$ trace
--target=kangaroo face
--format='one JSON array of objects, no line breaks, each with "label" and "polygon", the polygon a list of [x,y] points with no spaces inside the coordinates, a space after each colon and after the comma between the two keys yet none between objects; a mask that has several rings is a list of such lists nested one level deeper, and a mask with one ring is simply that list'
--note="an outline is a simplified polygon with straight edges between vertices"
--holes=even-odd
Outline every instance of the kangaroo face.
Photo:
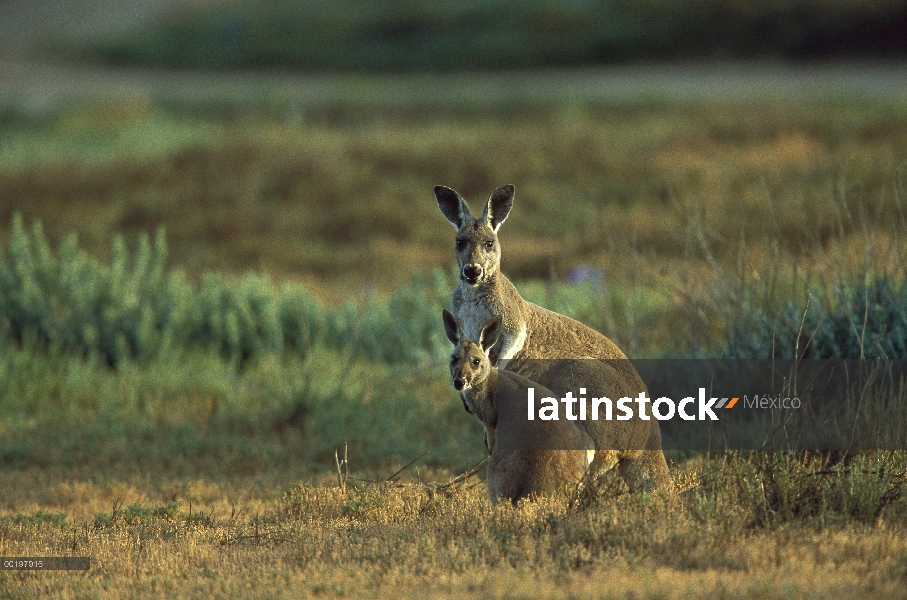
[{"label": "kangaroo face", "polygon": [[491,277],[500,268],[500,245],[495,231],[479,220],[473,220],[471,224],[467,224],[457,230],[455,244],[455,254],[459,269],[460,279],[468,285],[475,286]]},{"label": "kangaroo face", "polygon": [[494,451],[495,434],[497,422],[497,410],[492,396],[482,390],[483,384],[493,368],[487,354],[477,343],[465,342],[458,345],[451,357],[450,368],[453,388],[461,393],[461,399],[466,410],[477,417],[484,426],[484,443],[489,455]]},{"label": "kangaroo face", "polygon": [[476,343],[466,342],[457,346],[451,357],[450,370],[454,389],[461,392],[469,390],[480,385],[487,377],[492,367],[488,358],[483,350]]},{"label": "kangaroo face", "polygon": [[457,230],[455,241],[455,251],[461,282],[474,287],[489,280],[500,268],[500,246],[497,233],[501,225],[507,217],[512,207],[514,189],[512,185],[504,185],[494,191],[485,206],[482,214],[478,219],[474,218],[467,204],[454,190],[441,186],[435,186],[436,199],[442,212]]},{"label": "kangaroo face", "polygon": [[475,393],[466,393],[471,390],[482,387],[482,383],[487,379],[493,368],[488,356],[489,351],[498,339],[501,329],[501,317],[494,317],[485,323],[476,342],[468,341],[462,327],[450,311],[443,309],[443,316],[446,335],[455,348],[451,357],[450,368],[453,387],[460,392],[466,410],[474,414],[487,426],[489,422],[494,421],[492,402],[480,389]]}]

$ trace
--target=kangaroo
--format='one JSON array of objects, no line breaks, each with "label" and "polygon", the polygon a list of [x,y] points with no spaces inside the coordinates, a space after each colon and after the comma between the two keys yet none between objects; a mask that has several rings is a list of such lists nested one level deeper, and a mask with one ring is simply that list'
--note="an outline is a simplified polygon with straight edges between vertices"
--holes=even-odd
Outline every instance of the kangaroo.
[{"label": "kangaroo", "polygon": [[[501,318],[495,316],[484,324],[475,342],[469,340],[458,322],[448,310],[444,309],[443,316],[447,337],[455,346],[450,365],[453,388],[460,392],[462,400],[485,427],[485,442],[490,455],[487,471],[487,491],[490,502],[495,505],[499,498],[509,499],[515,507],[520,499],[550,493],[581,480],[588,465],[585,443],[578,428],[570,421],[528,421],[522,406],[504,406],[500,404],[526,397],[526,389],[531,387],[539,397],[553,397],[554,393],[515,373],[492,367],[488,353],[501,334]],[[540,446],[547,449],[535,450],[526,448]]]},{"label": "kangaroo", "polygon": [[[489,353],[491,364],[517,374],[557,392],[556,398],[568,392],[577,393],[577,381],[610,398],[634,397],[647,390],[645,385],[622,351],[604,335],[573,319],[546,309],[523,299],[515,287],[500,270],[501,252],[498,231],[512,209],[514,193],[513,185],[503,185],[494,190],[478,219],[474,218],[466,202],[452,189],[442,186],[433,188],[440,210],[456,229],[455,252],[461,281],[452,294],[451,311],[462,327],[468,339],[477,339],[485,323],[492,317],[501,317],[501,334]],[[637,419],[626,421],[586,420],[577,422],[594,442],[596,452],[592,467],[599,472],[615,467],[632,490],[670,489],[671,481],[662,449],[658,421]],[[592,371],[580,380],[565,359],[589,359]]]}]

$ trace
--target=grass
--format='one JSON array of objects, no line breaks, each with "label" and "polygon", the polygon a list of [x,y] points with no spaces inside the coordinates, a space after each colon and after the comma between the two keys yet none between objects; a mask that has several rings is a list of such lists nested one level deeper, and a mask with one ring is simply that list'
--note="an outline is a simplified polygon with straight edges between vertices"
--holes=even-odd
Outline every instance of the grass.
[{"label": "grass", "polygon": [[1,424],[0,462],[16,469],[31,465],[72,468],[85,463],[96,469],[126,469],[131,465],[175,475],[255,473],[267,465],[290,470],[298,479],[332,466],[334,450],[348,443],[362,468],[377,468],[429,452],[423,464],[449,466],[479,461],[482,447],[469,442],[481,438],[481,427],[463,411],[449,385],[443,363],[422,367],[404,364],[388,365],[359,360],[322,348],[303,358],[270,354],[241,369],[216,353],[177,351],[149,363],[123,362],[113,371],[100,359],[88,359],[4,344],[0,368],[4,414]]},{"label": "grass", "polygon": [[209,270],[238,274],[250,269],[300,281],[322,296],[343,299],[372,286],[386,293],[411,271],[450,264],[448,224],[439,215],[430,191],[436,183],[448,183],[476,205],[499,183],[517,183],[516,209],[503,231],[505,269],[516,279],[563,278],[577,266],[587,265],[624,284],[635,272],[709,268],[709,254],[726,266],[735,263],[742,245],[747,251],[751,276],[781,258],[788,272],[796,255],[801,269],[831,261],[830,271],[846,268],[848,278],[859,272],[867,240],[881,251],[898,244],[906,115],[899,105],[830,101],[792,107],[765,101],[753,106],[693,106],[660,102],[649,105],[585,105],[477,110],[431,107],[411,113],[355,108],[346,111],[313,110],[301,121],[289,121],[281,110],[235,119],[210,114],[191,118],[155,105],[76,107],[35,126],[15,122],[3,130],[0,222],[7,223],[18,209],[28,221],[39,217],[53,241],[74,230],[92,255],[106,257],[114,233],[136,234],[163,225],[167,229],[172,262],[197,276]]},{"label": "grass", "polygon": [[[89,554],[96,565],[88,574],[0,572],[0,597],[287,596],[368,596],[735,597],[887,597],[903,595],[907,583],[903,452],[824,457],[776,454],[669,457],[681,493],[674,499],[632,495],[608,475],[586,495],[574,492],[516,509],[490,509],[478,476],[456,486],[441,486],[482,459],[481,428],[461,407],[447,380],[439,314],[450,286],[452,230],[437,210],[430,188],[450,184],[476,206],[496,184],[517,184],[515,210],[501,231],[504,267],[526,297],[595,325],[636,358],[723,348],[749,319],[797,321],[809,297],[848,332],[848,320],[902,318],[907,113],[900,105],[828,99],[792,107],[766,100],[748,106],[671,103],[469,106],[423,108],[315,107],[301,117],[271,105],[235,111],[150,103],[72,107],[39,119],[9,110],[0,121],[0,237],[4,243],[0,351],[0,555]],[[294,346],[300,328],[254,328],[294,304],[303,304],[323,333]],[[173,315],[167,343],[141,311]],[[346,486],[339,484],[335,451],[349,451]],[[149,353],[121,351],[124,330],[138,346],[147,335]],[[405,315],[404,334],[387,333],[395,315]],[[394,482],[387,477],[419,456]],[[97,322],[94,335],[76,331]],[[147,236],[163,225],[165,238]]]},{"label": "grass", "polygon": [[[149,102],[72,107],[39,120],[11,113],[0,133],[0,222],[7,224],[18,211],[28,224],[39,218],[52,248],[73,231],[90,255],[107,262],[113,255],[111,240],[120,233],[132,248],[142,233],[165,227],[169,266],[183,269],[192,282],[212,271],[232,280],[251,270],[278,282],[298,284],[328,304],[388,295],[413,274],[451,265],[451,229],[437,209],[430,190],[437,183],[453,186],[476,207],[494,186],[510,181],[517,185],[515,209],[502,231],[504,273],[522,284],[530,298],[574,314],[610,335],[633,356],[656,356],[667,346],[683,354],[692,346],[712,346],[755,307],[774,314],[790,299],[802,303],[810,292],[829,310],[837,304],[839,284],[889,275],[899,281],[904,263],[904,164],[907,116],[901,104],[828,99],[792,106],[764,99],[750,105],[677,103],[504,105],[433,104],[411,109],[361,106],[311,107],[302,117],[276,102],[255,104],[247,111]],[[606,301],[589,304],[582,291],[559,285],[582,274]]]},{"label": "grass", "polygon": [[727,461],[692,460],[673,472],[685,491],[674,499],[629,494],[609,479],[592,505],[580,506],[571,492],[514,509],[503,505],[494,510],[471,480],[451,486],[442,472],[404,473],[404,481],[346,481],[345,488],[327,479],[282,488],[243,485],[205,478],[118,481],[76,476],[61,480],[57,473],[27,469],[1,475],[19,512],[0,521],[0,550],[4,555],[91,555],[93,568],[88,573],[2,572],[0,580],[16,587],[18,597],[142,597],[147,595],[245,597],[267,591],[274,598],[306,596],[443,597],[625,597],[629,591],[639,598],[732,597],[893,597],[905,590],[904,483],[903,455],[868,457],[830,467],[814,460],[773,457],[768,460],[732,454]]}]

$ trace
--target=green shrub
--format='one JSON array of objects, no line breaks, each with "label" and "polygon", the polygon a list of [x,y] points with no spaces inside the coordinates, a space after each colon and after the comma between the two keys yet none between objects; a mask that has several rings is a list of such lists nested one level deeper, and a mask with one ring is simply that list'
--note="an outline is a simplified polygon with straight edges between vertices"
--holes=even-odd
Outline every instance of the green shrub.
[{"label": "green shrub", "polygon": [[841,287],[835,308],[825,308],[818,300],[810,299],[808,306],[790,301],[773,315],[761,309],[733,329],[723,355],[728,358],[829,358],[852,359],[866,358],[887,359],[907,359],[907,284],[894,282],[888,278],[880,278],[855,287]]},{"label": "green shrub", "polygon": [[19,513],[8,516],[0,517],[0,527],[7,525],[38,526],[47,525],[54,527],[61,527],[66,523],[67,515],[63,513],[48,511],[40,509],[33,515]]},{"label": "green shrub", "polygon": [[317,344],[335,348],[350,348],[366,358],[390,362],[426,361],[447,350],[439,315],[455,284],[449,274],[437,270],[427,278],[417,276],[411,286],[401,286],[387,302],[370,297],[362,307],[351,301],[341,308],[328,308],[299,286],[275,287],[266,277],[250,274],[235,283],[209,272],[198,285],[188,282],[180,271],[167,271],[164,231],[158,230],[153,244],[142,234],[132,257],[122,237],[114,238],[110,265],[103,265],[79,249],[75,236],[68,235],[54,254],[38,221],[27,231],[20,216],[15,215],[7,250],[0,258],[0,328],[17,343],[28,341],[77,355],[99,355],[112,367],[126,359],[149,360],[170,349],[214,349],[239,364],[272,352],[290,352],[303,357]]},{"label": "green shrub", "polygon": [[[351,352],[362,358],[393,364],[434,364],[449,350],[439,316],[457,282],[455,272],[437,269],[426,275],[416,274],[409,285],[400,285],[387,300],[372,296],[337,307],[325,306],[300,286],[277,287],[266,278],[252,273],[235,282],[210,272],[194,285],[179,270],[167,270],[164,231],[158,231],[153,241],[141,234],[134,252],[130,254],[122,237],[114,238],[110,263],[104,265],[81,250],[74,235],[66,236],[55,254],[37,221],[28,232],[18,214],[14,218],[8,246],[0,258],[0,337],[81,356],[98,356],[114,367],[124,360],[149,361],[171,350],[212,350],[239,365],[272,353],[287,353],[304,358],[316,346]],[[774,313],[761,308],[731,327],[725,342],[719,340],[720,356],[732,358],[907,358],[907,284],[881,277],[855,287],[841,286],[829,307],[814,297],[803,303],[789,302]],[[570,285],[523,285],[527,299],[575,317],[600,330],[629,332],[632,347],[634,332],[645,326],[638,318],[664,318],[670,308],[662,297],[638,293],[634,296],[605,289],[598,281],[584,280]],[[679,348],[685,355],[711,353],[703,349]]]}]

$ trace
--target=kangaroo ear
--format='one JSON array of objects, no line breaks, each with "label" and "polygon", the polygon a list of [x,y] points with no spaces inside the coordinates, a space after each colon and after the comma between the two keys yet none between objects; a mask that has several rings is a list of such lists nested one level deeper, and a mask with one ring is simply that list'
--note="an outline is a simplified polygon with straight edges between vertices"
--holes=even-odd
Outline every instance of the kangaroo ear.
[{"label": "kangaroo ear", "polygon": [[470,220],[474,219],[469,208],[463,199],[453,190],[444,186],[437,185],[434,189],[435,194],[438,205],[441,211],[448,220],[458,229],[463,225],[467,218]]},{"label": "kangaroo ear", "polygon": [[481,220],[485,221],[496,233],[506,219],[512,209],[514,192],[514,186],[510,184],[506,184],[495,189],[488,201],[482,214]]},{"label": "kangaroo ear", "polygon": [[448,339],[454,346],[458,346],[460,339],[460,327],[456,319],[450,311],[444,308],[442,314],[445,328],[445,332]]},{"label": "kangaroo ear", "polygon": [[502,320],[500,316],[495,316],[488,320],[483,327],[479,337],[479,344],[483,350],[487,353],[494,344],[498,341],[501,331]]}]

